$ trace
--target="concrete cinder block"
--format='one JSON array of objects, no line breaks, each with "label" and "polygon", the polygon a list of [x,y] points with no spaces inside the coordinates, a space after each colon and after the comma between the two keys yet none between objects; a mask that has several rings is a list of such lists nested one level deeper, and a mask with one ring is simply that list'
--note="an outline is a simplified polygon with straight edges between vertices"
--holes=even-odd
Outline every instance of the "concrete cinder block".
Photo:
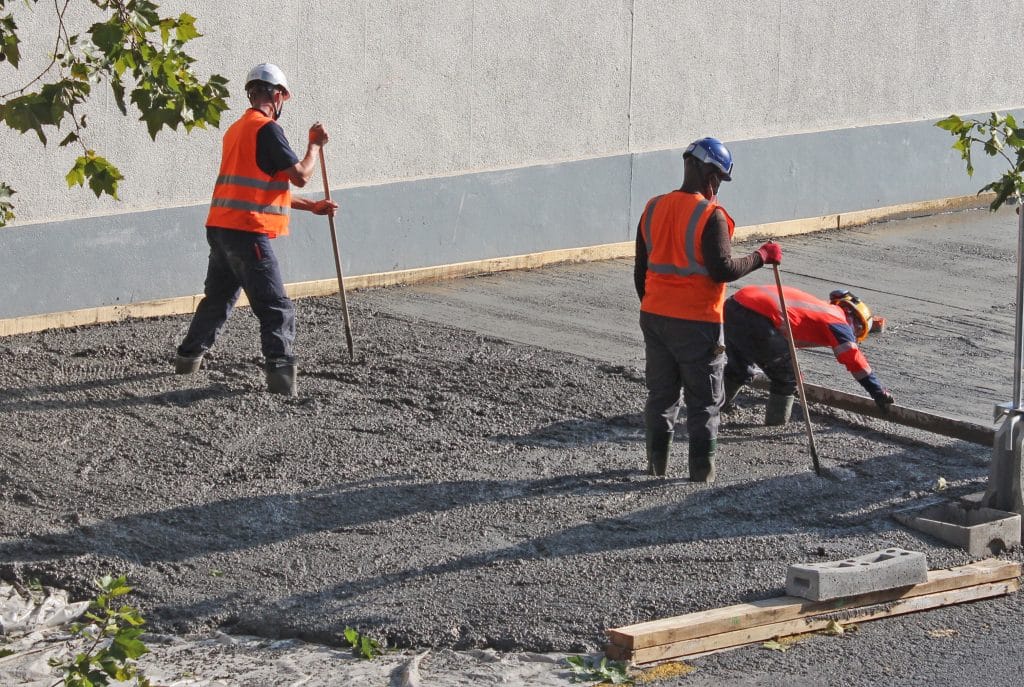
[{"label": "concrete cinder block", "polygon": [[923,553],[910,551],[900,548],[890,548],[854,558],[824,563],[791,565],[788,569],[786,587],[787,594],[818,601],[852,596],[922,583],[928,580],[927,560]]},{"label": "concrete cinder block", "polygon": [[998,554],[1021,545],[1021,516],[1016,513],[970,504],[947,502],[935,505],[895,512],[892,516],[900,523],[910,528],[933,536],[943,541],[964,549],[972,556],[978,558]]}]

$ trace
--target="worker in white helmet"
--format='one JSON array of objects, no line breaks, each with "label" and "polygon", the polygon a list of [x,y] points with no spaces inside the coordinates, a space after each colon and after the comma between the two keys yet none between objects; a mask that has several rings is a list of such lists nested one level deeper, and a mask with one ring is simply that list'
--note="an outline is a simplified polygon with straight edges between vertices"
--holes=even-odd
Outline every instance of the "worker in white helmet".
[{"label": "worker in white helmet", "polygon": [[206,223],[210,251],[204,294],[185,337],[177,350],[176,373],[187,374],[199,371],[204,354],[210,349],[229,316],[240,293],[243,289],[258,320],[269,392],[296,395],[296,360],[293,348],[295,333],[295,308],[285,292],[281,273],[269,240],[288,234],[289,210],[294,208],[332,217],[338,206],[330,199],[313,200],[292,196],[290,186],[304,187],[316,168],[319,151],[330,139],[323,125],[316,122],[309,130],[307,150],[301,161],[292,149],[277,121],[291,92],[284,74],[276,65],[264,63],[250,69],[244,86],[251,106],[224,134],[221,162]]}]

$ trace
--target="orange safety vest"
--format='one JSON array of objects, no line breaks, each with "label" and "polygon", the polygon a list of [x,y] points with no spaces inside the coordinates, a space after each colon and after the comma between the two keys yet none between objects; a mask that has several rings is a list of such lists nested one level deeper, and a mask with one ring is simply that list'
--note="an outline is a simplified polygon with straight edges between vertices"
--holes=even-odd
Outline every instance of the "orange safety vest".
[{"label": "orange safety vest", "polygon": [[641,305],[641,311],[681,319],[719,323],[723,322],[726,285],[711,279],[705,266],[702,249],[702,236],[707,223],[716,209],[721,209],[727,220],[730,239],[734,232],[734,221],[720,206],[698,194],[675,191],[649,200],[643,217],[641,228],[647,251],[647,267],[644,296]]},{"label": "orange safety vest", "polygon": [[257,134],[261,127],[274,120],[256,109],[249,109],[226,132],[223,140],[221,164],[205,226],[247,231],[265,234],[271,238],[287,235],[291,201],[290,181],[282,170],[271,177],[261,170],[256,161]]}]

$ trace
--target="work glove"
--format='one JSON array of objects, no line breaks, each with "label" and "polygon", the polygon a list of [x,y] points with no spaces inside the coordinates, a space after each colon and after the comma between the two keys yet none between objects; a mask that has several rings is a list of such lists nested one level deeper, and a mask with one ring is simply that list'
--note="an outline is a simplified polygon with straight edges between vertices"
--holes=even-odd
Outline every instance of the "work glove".
[{"label": "work glove", "polygon": [[872,397],[878,407],[883,411],[887,411],[889,407],[894,404],[894,398],[890,392],[886,389],[883,389],[872,394]]},{"label": "work glove", "polygon": [[781,246],[773,241],[768,241],[755,251],[762,257],[763,264],[781,264],[782,252]]},{"label": "work glove", "polygon": [[336,211],[339,207],[337,203],[331,200],[323,199],[315,202],[314,206],[312,207],[311,212],[316,215],[327,215],[334,216]]},{"label": "work glove", "polygon": [[316,122],[309,130],[309,142],[316,145],[323,146],[328,142],[329,138],[325,128],[320,122]]}]

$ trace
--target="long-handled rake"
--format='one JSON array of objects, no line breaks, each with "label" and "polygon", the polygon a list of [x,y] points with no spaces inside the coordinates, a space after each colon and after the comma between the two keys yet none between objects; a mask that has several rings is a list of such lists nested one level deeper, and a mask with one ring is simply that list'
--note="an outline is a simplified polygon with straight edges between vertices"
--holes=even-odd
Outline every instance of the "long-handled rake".
[{"label": "long-handled rake", "polygon": [[[350,361],[354,360],[354,351],[350,320],[345,289],[334,217],[328,213],[329,225],[339,290],[339,295],[343,312],[345,334]],[[320,154],[320,161],[325,199],[331,200],[326,165],[323,151],[321,147]]]},{"label": "long-handled rake", "polygon": [[786,338],[789,346],[793,369],[796,379],[800,402],[803,409],[806,430],[815,473],[820,476],[821,472],[809,415],[809,408],[803,384],[803,380],[799,366],[792,330],[782,286],[778,264],[772,264],[779,297],[782,314],[782,318],[785,323]]}]

